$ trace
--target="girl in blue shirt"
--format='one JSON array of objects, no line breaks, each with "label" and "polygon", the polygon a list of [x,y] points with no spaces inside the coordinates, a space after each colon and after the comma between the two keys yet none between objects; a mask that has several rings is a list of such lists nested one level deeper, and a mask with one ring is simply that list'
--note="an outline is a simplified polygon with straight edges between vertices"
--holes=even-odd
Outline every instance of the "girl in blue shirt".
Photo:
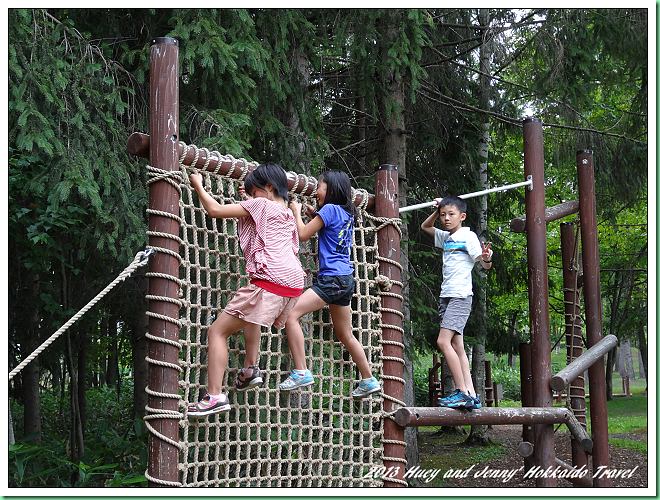
[{"label": "girl in blue shirt", "polygon": [[381,390],[379,382],[373,377],[362,345],[352,333],[352,317],[350,305],[355,286],[353,275],[354,268],[350,260],[353,236],[353,225],[356,208],[352,201],[350,180],[345,172],[337,171],[328,171],[319,176],[316,195],[319,209],[315,214],[312,206],[307,205],[307,212],[312,220],[306,226],[301,219],[301,204],[293,201],[289,203],[296,220],[300,241],[307,241],[318,232],[319,246],[319,271],[317,282],[309,289],[304,292],[288,316],[285,327],[294,365],[294,372],[279,386],[280,390],[287,391],[315,384],[314,378],[306,366],[304,347],[304,336],[299,321],[302,316],[320,309],[328,304],[336,336],[343,343],[359,369],[362,379],[352,395],[356,398],[362,398]]}]

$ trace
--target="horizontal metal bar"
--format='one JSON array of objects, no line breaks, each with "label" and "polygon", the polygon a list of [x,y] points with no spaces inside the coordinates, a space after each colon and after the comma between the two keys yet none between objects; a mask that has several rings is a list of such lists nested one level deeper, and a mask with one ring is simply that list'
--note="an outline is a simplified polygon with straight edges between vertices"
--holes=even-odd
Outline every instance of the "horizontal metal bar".
[{"label": "horizontal metal bar", "polygon": [[[530,192],[533,188],[533,180],[531,174],[526,181],[514,184],[497,187],[467,194],[459,195],[459,198],[465,199],[507,190],[525,186],[530,186]],[[430,207],[436,205],[435,201],[418,204],[399,208],[399,213]]]}]

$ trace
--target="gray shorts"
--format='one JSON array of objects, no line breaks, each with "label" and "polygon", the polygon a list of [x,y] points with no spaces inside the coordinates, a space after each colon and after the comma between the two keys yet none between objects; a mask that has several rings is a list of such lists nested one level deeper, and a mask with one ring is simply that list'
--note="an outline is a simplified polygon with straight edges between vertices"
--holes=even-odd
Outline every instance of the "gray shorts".
[{"label": "gray shorts", "polygon": [[471,311],[472,295],[464,298],[452,297],[441,297],[439,300],[439,316],[441,324],[441,328],[452,330],[459,334],[463,334],[463,332]]}]

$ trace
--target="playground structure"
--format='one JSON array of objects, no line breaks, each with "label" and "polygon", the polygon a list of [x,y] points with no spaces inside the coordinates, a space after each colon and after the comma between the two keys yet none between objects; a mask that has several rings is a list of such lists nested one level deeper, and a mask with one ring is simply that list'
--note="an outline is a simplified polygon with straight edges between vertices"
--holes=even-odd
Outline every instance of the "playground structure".
[{"label": "playground structure", "polygon": [[[156,38],[151,47],[151,134],[133,134],[129,140],[129,152],[150,159],[149,247],[156,251],[149,264],[149,399],[147,420],[150,433],[147,477],[151,486],[198,485],[242,485],[331,486],[358,485],[405,486],[404,426],[430,425],[483,425],[522,424],[524,445],[521,450],[526,466],[576,468],[586,464],[590,452],[593,470],[609,466],[605,380],[602,354],[616,344],[616,338],[603,339],[592,152],[577,151],[579,201],[546,209],[543,166],[542,121],[527,118],[523,125],[526,217],[515,222],[526,232],[529,273],[530,344],[521,345],[522,408],[484,408],[468,413],[446,408],[406,408],[402,402],[403,384],[400,243],[397,167],[383,164],[375,172],[376,195],[355,191],[355,203],[361,210],[366,226],[355,233],[362,249],[354,249],[357,276],[363,280],[358,297],[357,325],[374,320],[367,333],[359,334],[383,383],[382,399],[369,400],[367,409],[352,403],[341,380],[353,381],[351,364],[333,352],[332,332],[327,343],[306,347],[312,355],[322,359],[326,348],[331,354],[329,385],[340,383],[341,389],[326,388],[315,408],[312,394],[278,398],[275,380],[252,396],[231,396],[236,411],[199,424],[190,424],[183,408],[200,395],[204,364],[202,330],[209,326],[213,308],[219,308],[227,297],[212,294],[221,281],[230,291],[240,283],[240,258],[221,264],[219,234],[235,233],[233,225],[221,223],[199,232],[197,224],[205,225],[203,212],[190,206],[193,200],[183,178],[187,168],[202,171],[207,186],[216,187],[216,199],[234,202],[234,184],[257,165],[185,145],[178,140],[178,44],[171,38]],[[582,356],[577,285],[569,289],[567,283],[576,283],[575,238],[562,224],[562,253],[566,241],[565,286],[566,318],[574,360],[554,378],[551,374],[546,233],[546,223],[580,211],[587,352]],[[573,466],[555,460],[553,424],[566,423],[575,439]],[[266,334],[270,369],[277,375],[285,372],[282,358],[271,358],[281,347],[282,332],[262,332]],[[312,197],[317,183],[312,178],[290,173],[289,186],[293,196]],[[579,375],[589,369],[592,438],[586,434],[584,387]],[[570,383],[571,408],[553,408],[552,389],[561,390]],[[375,464],[393,472],[373,481],[365,479],[365,472]],[[608,487],[608,477],[575,479],[578,485]],[[557,486],[554,477],[539,477],[535,484],[540,487]],[[197,255],[198,249],[211,245],[217,253]],[[237,342],[230,347],[235,362],[242,350]],[[238,254],[237,241],[229,239],[224,245]],[[203,305],[193,306],[191,296],[196,294]],[[309,326],[325,328],[321,318]],[[204,245],[197,245],[197,234],[203,234]],[[338,444],[328,456],[323,449]],[[311,470],[303,470],[302,463],[311,463]]]}]

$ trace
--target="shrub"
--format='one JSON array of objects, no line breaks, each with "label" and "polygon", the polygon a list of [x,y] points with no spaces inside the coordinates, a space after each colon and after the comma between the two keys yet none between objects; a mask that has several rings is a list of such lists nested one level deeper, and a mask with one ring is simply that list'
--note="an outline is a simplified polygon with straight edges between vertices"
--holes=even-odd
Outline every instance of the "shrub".
[{"label": "shrub", "polygon": [[[147,461],[147,433],[143,422],[138,419],[132,420],[128,410],[132,405],[132,382],[125,381],[120,392],[113,388],[91,389],[87,391],[87,429],[85,435],[85,452],[76,463],[71,461],[69,445],[70,417],[67,400],[46,393],[42,397],[42,426],[41,445],[30,442],[31,435],[16,441],[15,445],[9,447],[9,487],[111,487],[135,485],[146,486],[145,472]],[[22,415],[22,408],[14,403],[11,410],[14,416]]]},{"label": "shrub", "polygon": [[491,363],[491,379],[494,385],[497,384],[502,384],[503,388],[503,394],[502,399],[504,400],[521,401],[521,392],[520,373],[518,367],[509,367],[505,362]]}]

